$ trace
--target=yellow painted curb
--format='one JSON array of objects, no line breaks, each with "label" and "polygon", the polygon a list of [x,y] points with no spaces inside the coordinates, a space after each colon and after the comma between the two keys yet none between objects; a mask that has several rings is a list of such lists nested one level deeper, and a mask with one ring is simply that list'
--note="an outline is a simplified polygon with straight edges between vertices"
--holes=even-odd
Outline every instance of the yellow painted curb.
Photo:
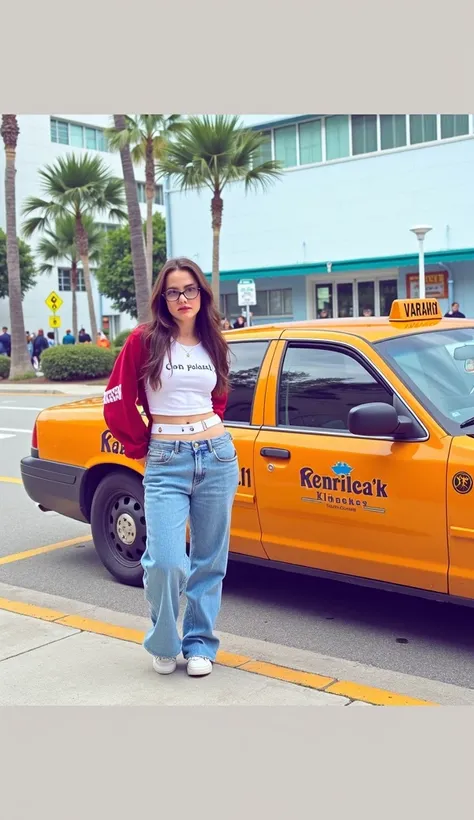
[{"label": "yellow painted curb", "polygon": [[335,678],[323,676],[315,673],[305,672],[265,662],[255,661],[251,661],[238,668],[251,672],[268,677],[300,685],[304,687],[320,690],[335,682]]},{"label": "yellow painted curb", "polygon": [[346,697],[352,700],[361,701],[375,705],[382,706],[432,706],[437,704],[388,691],[347,681],[338,681],[324,689],[328,693]]},{"label": "yellow painted curb", "polygon": [[39,555],[72,546],[93,541],[92,540],[92,536],[79,537],[63,541],[37,548],[4,556],[0,558],[0,565],[4,565],[33,557]]},{"label": "yellow painted curb", "polygon": [[19,602],[3,598],[0,598],[0,610],[7,611],[26,616],[46,621],[53,622],[65,617],[66,617],[65,613],[23,602]]},{"label": "yellow painted curb", "polygon": [[[437,706],[438,704],[409,697],[402,694],[363,685],[348,681],[339,681],[331,677],[289,668],[221,650],[216,656],[216,664],[255,674],[312,689],[347,698],[353,701],[359,701],[379,706]],[[143,642],[145,633],[139,630],[103,622],[78,615],[65,613],[23,602],[0,598],[0,609],[22,615],[56,623],[85,632],[91,633],[139,644]],[[71,542],[60,542],[62,546],[91,539],[72,539]],[[50,547],[60,548],[57,544]],[[44,551],[49,548],[39,548]]]},{"label": "yellow painted curb", "polygon": [[16,484],[20,484],[22,485],[23,483],[21,479],[12,477],[0,476],[0,482]]}]

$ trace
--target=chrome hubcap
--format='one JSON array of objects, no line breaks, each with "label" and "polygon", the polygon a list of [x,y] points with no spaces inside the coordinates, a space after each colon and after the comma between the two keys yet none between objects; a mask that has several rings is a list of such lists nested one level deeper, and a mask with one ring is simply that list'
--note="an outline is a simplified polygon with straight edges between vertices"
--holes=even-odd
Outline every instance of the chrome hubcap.
[{"label": "chrome hubcap", "polygon": [[116,527],[118,536],[123,543],[127,545],[131,545],[135,541],[137,533],[135,522],[131,516],[127,513],[123,513],[118,517]]}]

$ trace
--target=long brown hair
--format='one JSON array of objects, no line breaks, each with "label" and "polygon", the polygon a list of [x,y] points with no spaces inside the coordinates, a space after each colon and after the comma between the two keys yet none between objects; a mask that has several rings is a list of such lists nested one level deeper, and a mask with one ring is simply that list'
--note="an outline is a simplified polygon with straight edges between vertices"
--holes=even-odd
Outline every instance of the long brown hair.
[{"label": "long brown hair", "polygon": [[165,355],[170,356],[172,338],[178,334],[178,326],[169,311],[164,297],[167,275],[172,272],[183,270],[187,271],[192,275],[200,289],[201,305],[196,317],[196,335],[206,350],[215,368],[217,378],[216,391],[220,394],[227,392],[229,385],[229,351],[227,342],[222,333],[219,313],[215,305],[212,290],[200,267],[188,258],[180,257],[168,260],[162,268],[158,276],[151,295],[151,305],[152,319],[147,325],[145,337],[149,352],[149,357],[144,369],[143,378],[149,381],[153,390],[161,388],[161,372]]}]

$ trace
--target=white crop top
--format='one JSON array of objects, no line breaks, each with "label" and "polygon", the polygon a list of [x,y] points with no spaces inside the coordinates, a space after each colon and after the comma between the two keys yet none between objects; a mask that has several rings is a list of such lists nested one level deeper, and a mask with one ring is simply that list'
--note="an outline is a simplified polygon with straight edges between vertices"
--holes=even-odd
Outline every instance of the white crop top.
[{"label": "white crop top", "polygon": [[153,391],[148,381],[145,387],[150,413],[156,415],[180,416],[185,415],[197,415],[213,411],[211,394],[217,383],[215,368],[207,352],[201,343],[193,347],[183,346],[172,339],[171,346],[171,363],[165,353],[161,375],[162,386]]}]

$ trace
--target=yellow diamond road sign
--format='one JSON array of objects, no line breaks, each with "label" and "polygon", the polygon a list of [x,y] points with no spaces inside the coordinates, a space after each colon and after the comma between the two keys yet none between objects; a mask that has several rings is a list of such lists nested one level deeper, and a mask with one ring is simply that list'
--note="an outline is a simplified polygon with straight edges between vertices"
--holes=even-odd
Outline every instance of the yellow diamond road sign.
[{"label": "yellow diamond road sign", "polygon": [[45,301],[46,304],[50,309],[54,314],[58,309],[59,310],[63,303],[63,301],[59,295],[53,290],[49,295]]},{"label": "yellow diamond road sign", "polygon": [[49,317],[49,326],[52,328],[59,328],[61,325],[61,319],[58,315],[54,315]]}]

